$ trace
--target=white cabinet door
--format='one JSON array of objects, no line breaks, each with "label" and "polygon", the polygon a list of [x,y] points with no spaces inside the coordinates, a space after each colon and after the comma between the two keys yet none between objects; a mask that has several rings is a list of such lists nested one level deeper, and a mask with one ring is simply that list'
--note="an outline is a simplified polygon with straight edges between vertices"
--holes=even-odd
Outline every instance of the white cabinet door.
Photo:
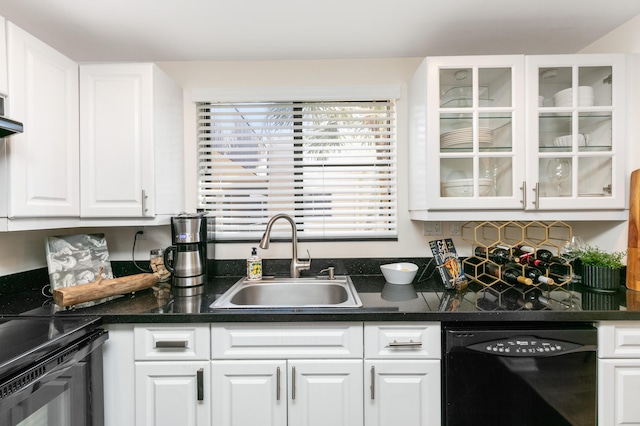
[{"label": "white cabinet door", "polygon": [[288,368],[289,374],[289,426],[354,426],[363,425],[363,413],[362,360],[328,360],[290,360]]},{"label": "white cabinet door", "polygon": [[186,362],[135,362],[135,376],[136,426],[211,426],[211,402],[210,371],[209,362],[188,361]]},{"label": "white cabinet door", "polygon": [[79,217],[79,160],[78,67],[76,63],[18,27],[7,22],[7,41],[9,90],[8,109],[13,119],[24,122],[24,133],[6,138],[10,185],[8,213],[9,217],[23,218],[32,217]]},{"label": "white cabinet door", "polygon": [[528,201],[526,208],[536,210],[623,210],[626,200],[626,187],[625,144],[626,63],[624,55],[604,54],[600,55],[562,55],[530,56],[526,57],[527,71],[527,139],[528,159],[527,163]]},{"label": "white cabinet door", "polygon": [[217,426],[287,426],[287,399],[286,360],[252,360],[250,361],[212,361],[212,416],[213,424]]},{"label": "white cabinet door", "polygon": [[[525,131],[524,110],[524,55],[499,56],[457,57],[435,57],[426,59],[412,80],[410,106],[414,109],[416,102],[426,101],[426,128],[412,130],[411,161],[423,161],[422,168],[426,169],[426,179],[415,183],[412,175],[412,197],[417,197],[411,207],[433,210],[467,210],[490,209],[523,209],[521,184],[524,180]],[[420,165],[414,164],[410,170],[419,170]],[[420,80],[426,81],[426,85],[420,86]],[[421,96],[416,90],[424,92]]]},{"label": "white cabinet door", "polygon": [[624,425],[640,425],[640,404],[638,404],[638,395],[640,395],[640,359],[600,359],[598,366],[598,424],[603,426]]},{"label": "white cabinet door", "polygon": [[410,192],[409,207],[411,218],[421,220],[507,220],[536,218],[554,220],[591,219],[595,209],[600,220],[625,219],[627,162],[625,156],[627,112],[625,106],[627,92],[626,57],[618,54],[586,55],[431,57],[424,60],[409,83]]},{"label": "white cabinet door", "polygon": [[6,96],[8,93],[8,79],[7,75],[8,71],[7,50],[6,35],[6,22],[5,18],[0,16],[0,95]]},{"label": "white cabinet door", "polygon": [[82,185],[82,216],[136,217],[154,214],[148,210],[152,204],[148,198],[153,184],[152,132],[152,106],[153,86],[150,66],[88,65],[80,68],[82,163],[81,167]]},{"label": "white cabinet door", "polygon": [[440,360],[365,360],[364,390],[365,394],[365,426],[393,426],[397,425],[414,426],[441,425],[440,388]]},{"label": "white cabinet door", "polygon": [[153,217],[159,214],[178,214],[183,208],[183,177],[182,90],[154,64],[142,63],[138,64],[107,64],[85,65],[80,67],[81,143],[81,214],[83,218],[100,217]]}]

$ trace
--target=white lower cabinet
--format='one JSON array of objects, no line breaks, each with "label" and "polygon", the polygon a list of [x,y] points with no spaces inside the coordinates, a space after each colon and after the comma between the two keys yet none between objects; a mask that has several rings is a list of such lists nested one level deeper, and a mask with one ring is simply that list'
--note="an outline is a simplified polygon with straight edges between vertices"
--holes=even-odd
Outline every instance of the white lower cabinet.
[{"label": "white lower cabinet", "polygon": [[273,324],[225,324],[212,326],[212,366],[213,424],[231,426],[277,425],[316,426],[354,426],[363,425],[363,398],[362,323],[329,323],[320,325],[299,323]]},{"label": "white lower cabinet", "polygon": [[364,382],[365,398],[364,409],[366,426],[424,426],[441,424],[440,374],[440,327],[438,323],[366,323],[364,329],[365,354],[364,371]]},{"label": "white lower cabinet", "polygon": [[617,425],[640,425],[640,404],[638,404],[638,395],[640,395],[640,322],[622,321],[618,322],[603,322],[598,325],[598,425],[602,426]]},{"label": "white lower cabinet", "polygon": [[287,424],[287,397],[286,374],[286,360],[256,360],[252,361],[240,360],[220,360],[211,362],[212,399],[215,405],[212,415],[213,426],[252,426],[256,425],[269,426],[283,426]]},{"label": "white lower cabinet", "polygon": [[110,337],[104,347],[105,425],[168,426],[366,426],[413,426],[440,425],[440,327],[438,323],[395,322],[391,323],[334,322],[326,323],[293,323],[250,323],[109,325]]},{"label": "white lower cabinet", "polygon": [[310,426],[355,426],[363,424],[363,395],[362,380],[363,376],[362,367],[363,363],[361,359],[355,360],[288,360],[288,382],[289,386],[288,397],[288,409],[289,425]]},{"label": "white lower cabinet", "polygon": [[184,361],[180,362],[168,361],[166,362],[136,362],[135,375],[136,425],[155,426],[207,426],[211,425],[210,414],[210,399],[211,395],[209,383],[209,362],[203,361]]},{"label": "white lower cabinet", "polygon": [[209,426],[211,422],[211,396],[209,338],[209,324],[185,325],[169,325],[143,325],[134,327],[135,387],[135,425],[140,426]]},{"label": "white lower cabinet", "polygon": [[212,370],[213,426],[283,426],[290,425],[321,426],[331,425],[342,426],[355,426],[363,424],[362,403],[362,360],[303,360],[264,360],[212,361]]}]

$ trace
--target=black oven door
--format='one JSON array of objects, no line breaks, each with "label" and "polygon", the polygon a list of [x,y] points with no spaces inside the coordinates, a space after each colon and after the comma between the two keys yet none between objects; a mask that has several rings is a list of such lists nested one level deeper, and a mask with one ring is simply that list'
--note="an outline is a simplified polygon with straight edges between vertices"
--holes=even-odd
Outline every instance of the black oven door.
[{"label": "black oven door", "polygon": [[64,348],[48,355],[0,384],[0,424],[8,426],[28,425],[71,426],[101,426],[104,422],[102,365],[101,345],[107,338],[107,332],[103,330],[96,330],[68,347]]}]

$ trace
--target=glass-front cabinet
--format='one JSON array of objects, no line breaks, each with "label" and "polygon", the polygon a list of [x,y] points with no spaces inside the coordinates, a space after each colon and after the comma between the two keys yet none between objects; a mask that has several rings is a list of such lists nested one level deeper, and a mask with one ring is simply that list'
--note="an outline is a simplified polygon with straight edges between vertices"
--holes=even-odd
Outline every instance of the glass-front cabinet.
[{"label": "glass-front cabinet", "polygon": [[527,77],[528,121],[527,142],[528,156],[538,160],[528,162],[528,180],[534,183],[534,192],[527,205],[527,209],[623,209],[625,204],[625,183],[627,179],[624,157],[626,138],[624,132],[625,61],[623,55],[548,55],[526,57]]},{"label": "glass-front cabinet", "polygon": [[518,165],[524,162],[524,56],[484,57],[428,58],[428,79],[437,84],[427,88],[427,136],[428,166],[431,184],[426,187],[431,209],[496,208],[499,201],[499,207],[508,209],[521,208],[522,193],[519,186],[524,179],[524,170]]},{"label": "glass-front cabinet", "polygon": [[525,217],[533,212],[562,212],[584,210],[622,210],[625,204],[624,117],[624,55],[557,55],[541,56],[504,55],[500,56],[433,57],[424,60],[411,80],[409,90],[410,125],[410,193],[409,208],[413,219],[440,219],[461,220],[471,218],[464,211],[480,212],[495,218],[521,211]]}]

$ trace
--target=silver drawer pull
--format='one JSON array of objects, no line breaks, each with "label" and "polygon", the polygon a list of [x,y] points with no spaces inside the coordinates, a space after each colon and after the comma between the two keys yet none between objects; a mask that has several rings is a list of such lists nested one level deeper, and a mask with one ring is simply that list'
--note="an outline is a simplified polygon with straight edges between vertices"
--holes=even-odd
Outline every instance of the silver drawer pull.
[{"label": "silver drawer pull", "polygon": [[422,342],[413,342],[415,341],[411,340],[408,342],[397,342],[395,339],[394,341],[389,343],[387,347],[418,347],[422,346]]},{"label": "silver drawer pull", "polygon": [[175,341],[171,340],[169,341],[156,341],[155,344],[155,348],[188,348],[188,341],[185,340],[181,341]]}]

